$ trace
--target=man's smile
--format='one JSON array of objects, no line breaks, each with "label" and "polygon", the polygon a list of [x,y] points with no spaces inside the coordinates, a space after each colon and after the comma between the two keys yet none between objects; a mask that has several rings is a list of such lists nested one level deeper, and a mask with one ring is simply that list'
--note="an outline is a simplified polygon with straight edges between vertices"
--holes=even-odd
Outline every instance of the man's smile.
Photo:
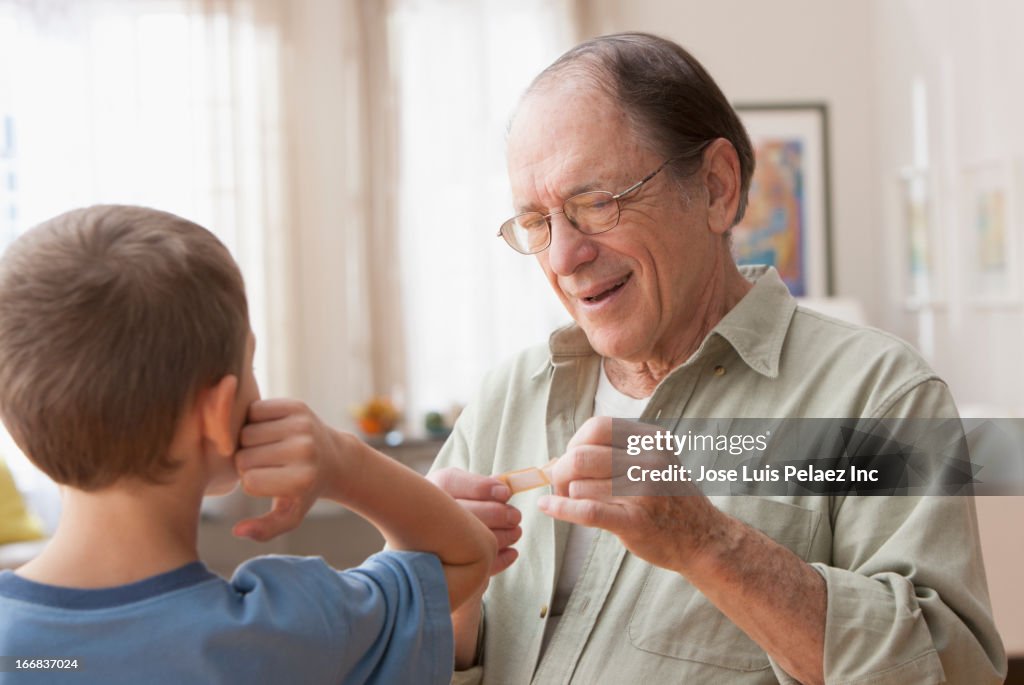
[{"label": "man's smile", "polygon": [[632,276],[632,271],[622,276],[595,285],[584,289],[578,292],[577,298],[587,304],[597,304],[609,298],[617,292],[629,281]]}]

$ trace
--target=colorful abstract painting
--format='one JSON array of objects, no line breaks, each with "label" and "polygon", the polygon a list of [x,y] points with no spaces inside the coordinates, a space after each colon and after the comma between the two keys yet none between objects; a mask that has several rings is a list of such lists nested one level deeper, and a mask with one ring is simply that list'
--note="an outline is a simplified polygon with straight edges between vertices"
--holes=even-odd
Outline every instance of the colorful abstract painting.
[{"label": "colorful abstract painting", "polygon": [[800,140],[768,139],[759,141],[755,148],[756,170],[751,183],[748,207],[743,222],[734,228],[734,253],[739,264],[767,264],[775,267],[793,294],[799,296],[808,294],[806,258],[806,232],[804,212],[804,164],[803,145]]},{"label": "colorful abstract painting", "polygon": [[966,174],[965,187],[968,196],[966,222],[970,243],[968,285],[974,300],[994,303],[1018,301],[1019,295],[1017,247],[1017,232],[1012,227],[1016,215],[1013,190],[1017,176],[1011,163],[1007,161],[993,161],[970,168]]},{"label": "colorful abstract painting", "polygon": [[776,269],[794,296],[822,297],[830,294],[826,112],[824,105],[741,105],[736,108],[750,136],[755,156],[755,167],[744,218],[732,230],[733,252],[738,265],[767,264]]},{"label": "colorful abstract painting", "polygon": [[900,197],[906,259],[906,303],[910,308],[936,304],[943,298],[938,289],[936,250],[938,243],[935,238],[931,212],[931,182],[928,169],[909,167],[900,173]]}]

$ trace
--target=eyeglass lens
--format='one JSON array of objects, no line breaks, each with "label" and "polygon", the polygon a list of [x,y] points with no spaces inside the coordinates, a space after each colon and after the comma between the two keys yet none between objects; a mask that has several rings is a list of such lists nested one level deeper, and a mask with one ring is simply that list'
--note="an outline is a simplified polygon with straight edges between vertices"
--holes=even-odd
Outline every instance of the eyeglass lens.
[{"label": "eyeglass lens", "polygon": [[[610,230],[617,224],[619,217],[619,204],[611,193],[606,191],[591,191],[571,197],[564,203],[563,210],[566,216],[580,232],[587,234],[596,234]],[[529,212],[516,217],[505,224],[502,232],[512,247],[527,254],[538,252],[546,248],[550,240],[550,218],[538,212]]]}]

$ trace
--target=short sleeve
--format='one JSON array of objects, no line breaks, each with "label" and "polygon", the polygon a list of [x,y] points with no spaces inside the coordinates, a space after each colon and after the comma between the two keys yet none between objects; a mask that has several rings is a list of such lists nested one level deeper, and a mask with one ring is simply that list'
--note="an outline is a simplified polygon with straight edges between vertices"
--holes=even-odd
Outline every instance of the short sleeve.
[{"label": "short sleeve", "polygon": [[343,682],[396,683],[400,682],[445,683],[450,682],[454,659],[454,649],[446,582],[440,562],[433,554],[387,551],[373,556],[358,568],[337,573],[348,588],[342,601],[324,609],[340,628],[342,641],[357,650],[345,649],[352,654],[352,666]]},{"label": "short sleeve", "polygon": [[337,682],[379,684],[404,683],[449,684],[453,671],[454,648],[446,581],[440,561],[435,555],[420,552],[386,551],[374,555],[357,568],[337,571],[318,558],[263,557],[256,567],[241,566],[232,584],[251,585],[254,575],[267,589],[262,594],[271,605],[263,608],[275,617],[276,622],[321,620],[326,649],[337,649]]}]

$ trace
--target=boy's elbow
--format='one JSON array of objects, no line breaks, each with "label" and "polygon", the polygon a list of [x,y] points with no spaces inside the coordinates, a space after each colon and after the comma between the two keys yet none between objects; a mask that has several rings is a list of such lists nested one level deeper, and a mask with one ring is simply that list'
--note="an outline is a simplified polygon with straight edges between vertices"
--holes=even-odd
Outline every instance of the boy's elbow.
[{"label": "boy's elbow", "polygon": [[488,529],[484,528],[484,534],[481,539],[482,547],[482,557],[486,562],[486,568],[490,569],[496,558],[498,550],[497,540],[494,534]]},{"label": "boy's elbow", "polygon": [[480,598],[486,588],[498,550],[496,538],[490,530],[481,524],[474,527],[471,535],[466,535],[465,540],[473,542],[469,549],[475,550],[471,560],[464,564],[455,565],[446,565],[446,574],[449,585],[449,597],[451,610],[454,611],[471,598]]},{"label": "boy's elbow", "polygon": [[481,523],[475,531],[475,537],[477,552],[477,560],[473,567],[480,575],[479,581],[481,585],[485,585],[490,576],[490,569],[492,568],[497,556],[498,548],[497,540],[493,532]]},{"label": "boy's elbow", "polygon": [[489,579],[491,570],[495,562],[499,548],[496,536],[492,531],[481,523],[478,528],[477,535],[479,549],[480,559],[483,566],[483,573],[480,584],[485,585]]}]

